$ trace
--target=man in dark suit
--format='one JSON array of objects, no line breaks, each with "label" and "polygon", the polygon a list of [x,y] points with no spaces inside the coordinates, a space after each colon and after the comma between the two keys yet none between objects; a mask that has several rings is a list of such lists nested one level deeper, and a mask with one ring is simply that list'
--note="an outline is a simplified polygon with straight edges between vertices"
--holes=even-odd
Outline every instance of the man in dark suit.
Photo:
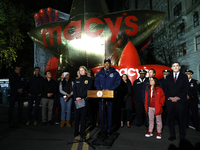
[{"label": "man in dark suit", "polygon": [[167,81],[165,85],[165,92],[167,100],[166,102],[168,115],[168,124],[169,128],[170,136],[168,140],[172,141],[176,139],[175,128],[175,118],[177,114],[179,125],[179,137],[181,142],[183,142],[185,138],[186,132],[186,111],[188,84],[188,79],[186,75],[181,73],[180,72],[181,67],[179,62],[173,62],[171,67],[173,71],[170,75],[167,76],[166,81]]},{"label": "man in dark suit", "polygon": [[190,112],[191,111],[193,118],[192,116],[193,120],[194,126],[197,132],[198,130],[199,132],[199,127],[198,110],[198,96],[197,94],[199,86],[198,84],[199,84],[197,80],[193,79],[192,78],[193,72],[192,70],[188,70],[184,73],[188,76],[189,84],[187,95],[187,123],[186,121],[187,128],[189,124]]}]

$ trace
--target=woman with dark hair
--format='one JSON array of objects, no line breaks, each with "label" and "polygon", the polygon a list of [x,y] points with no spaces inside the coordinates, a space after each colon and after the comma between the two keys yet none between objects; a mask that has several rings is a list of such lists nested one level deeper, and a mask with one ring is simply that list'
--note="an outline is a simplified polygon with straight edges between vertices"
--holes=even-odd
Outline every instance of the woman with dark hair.
[{"label": "woman with dark hair", "polygon": [[131,97],[131,83],[127,75],[125,74],[123,74],[121,78],[122,78],[121,83],[119,87],[119,92],[118,90],[119,96],[119,104],[121,105],[119,105],[121,109],[121,127],[125,126],[124,125],[123,120],[124,122],[124,116],[126,112],[127,126],[129,129],[130,127],[130,119],[132,106]]},{"label": "woman with dark hair", "polygon": [[147,134],[145,134],[146,137],[150,137],[153,136],[154,120],[154,116],[156,116],[157,131],[157,135],[156,137],[157,139],[161,139],[162,121],[161,115],[163,111],[163,107],[165,102],[165,97],[164,93],[162,89],[159,85],[159,82],[157,78],[156,77],[152,77],[151,76],[150,81],[149,85],[146,87],[145,94],[145,109],[148,114],[149,118],[149,130]]},{"label": "woman with dark hair", "polygon": [[70,121],[71,111],[72,97],[73,93],[72,89],[73,87],[73,83],[74,85],[73,81],[70,80],[70,73],[68,72],[63,72],[63,74],[62,74],[64,79],[61,82],[60,80],[59,87],[60,96],[61,112],[61,123],[60,127],[64,127],[65,121],[66,119],[66,125],[67,127],[71,127]]}]

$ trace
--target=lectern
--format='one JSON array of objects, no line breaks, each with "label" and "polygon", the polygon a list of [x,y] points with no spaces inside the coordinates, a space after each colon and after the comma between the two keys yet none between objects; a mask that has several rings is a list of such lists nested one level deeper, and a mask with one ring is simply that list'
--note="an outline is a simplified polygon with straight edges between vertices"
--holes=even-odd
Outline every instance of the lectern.
[{"label": "lectern", "polygon": [[[88,90],[87,93],[87,97],[90,98],[97,98],[101,99],[102,103],[101,108],[101,141],[95,140],[97,141],[93,141],[93,145],[97,145],[101,147],[105,147],[110,148],[111,144],[110,144],[106,142],[104,142],[103,135],[103,108],[104,110],[103,105],[104,98],[108,99],[109,98],[114,98],[114,91],[110,90]],[[112,141],[111,143],[113,143]]]},{"label": "lectern", "polygon": [[87,93],[87,97],[92,98],[103,98],[101,99],[106,98],[114,98],[114,91],[108,90],[88,90]]}]

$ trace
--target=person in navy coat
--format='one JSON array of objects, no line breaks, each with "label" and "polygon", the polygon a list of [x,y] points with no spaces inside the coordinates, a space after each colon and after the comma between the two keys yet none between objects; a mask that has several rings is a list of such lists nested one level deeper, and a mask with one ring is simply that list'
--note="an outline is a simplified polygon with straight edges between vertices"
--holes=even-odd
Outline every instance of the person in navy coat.
[{"label": "person in navy coat", "polygon": [[[133,94],[133,99],[135,102],[135,109],[137,121],[137,125],[135,125],[139,127],[143,124],[145,117],[143,114],[146,114],[144,106],[144,101],[142,95],[143,90],[143,86],[144,82],[148,79],[145,77],[147,72],[145,70],[141,69],[142,70],[139,70],[140,77],[134,81],[133,86],[134,96]],[[149,82],[149,79],[148,80]]]},{"label": "person in navy coat", "polygon": [[188,77],[189,85],[187,95],[187,120],[186,124],[188,128],[190,116],[190,110],[191,112],[193,117],[192,118],[194,119],[192,119],[194,126],[197,132],[198,130],[199,132],[199,127],[198,110],[198,97],[197,93],[199,88],[198,81],[192,78],[193,74],[193,71],[191,70],[186,70],[185,73]]},{"label": "person in navy coat", "polygon": [[[163,78],[162,78],[158,81],[161,83],[162,87],[162,88],[165,94],[165,89],[166,77],[170,74],[170,70],[163,70]],[[163,128],[167,120],[167,116],[166,103],[163,107],[162,120]]]},{"label": "person in navy coat", "polygon": [[[119,74],[115,69],[116,68],[111,67],[111,60],[109,59],[105,59],[104,62],[104,66],[97,74],[94,83],[95,88],[96,86],[96,90],[114,90],[119,86],[121,82],[121,78]],[[103,125],[103,129],[102,129],[104,133],[107,131],[109,135],[111,133],[112,127],[112,114],[113,108],[112,110],[113,104],[113,103],[112,99],[106,99],[103,104],[105,109],[106,107],[107,109],[107,115],[108,113],[107,121],[107,125],[105,125],[106,121],[106,110],[104,109]],[[99,118],[101,124],[101,109],[102,103],[100,100],[99,105]]]},{"label": "person in navy coat", "polygon": [[176,139],[175,126],[175,116],[179,117],[178,118],[179,126],[179,134],[180,142],[182,142],[185,140],[186,130],[186,113],[187,99],[188,83],[188,79],[187,75],[180,73],[180,71],[181,67],[179,62],[173,62],[171,67],[173,71],[171,74],[166,77],[165,92],[167,101],[166,99],[166,101],[168,116],[168,124],[170,135],[171,136],[167,139],[171,141],[172,141]]},{"label": "person in navy coat", "polygon": [[10,103],[9,107],[8,116],[9,125],[10,127],[14,127],[13,121],[13,117],[12,119],[14,108],[15,102],[18,102],[18,122],[21,123],[22,119],[23,108],[24,96],[26,88],[27,83],[26,79],[21,73],[21,67],[17,66],[16,65],[14,72],[9,78],[9,84],[11,89],[10,96]]}]

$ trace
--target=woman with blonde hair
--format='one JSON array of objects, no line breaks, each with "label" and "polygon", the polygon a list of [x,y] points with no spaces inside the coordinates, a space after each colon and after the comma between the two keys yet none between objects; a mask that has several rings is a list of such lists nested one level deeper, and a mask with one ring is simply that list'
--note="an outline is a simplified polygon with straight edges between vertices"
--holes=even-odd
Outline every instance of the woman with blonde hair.
[{"label": "woman with blonde hair", "polygon": [[75,130],[74,135],[75,137],[78,136],[79,126],[80,119],[81,121],[81,127],[80,131],[81,141],[85,141],[85,130],[86,124],[87,108],[86,104],[87,96],[87,90],[89,90],[92,86],[92,78],[91,78],[87,76],[87,68],[84,66],[80,66],[79,69],[80,77],[77,77],[75,80],[73,88],[73,92],[75,107],[74,111],[75,117]]}]

